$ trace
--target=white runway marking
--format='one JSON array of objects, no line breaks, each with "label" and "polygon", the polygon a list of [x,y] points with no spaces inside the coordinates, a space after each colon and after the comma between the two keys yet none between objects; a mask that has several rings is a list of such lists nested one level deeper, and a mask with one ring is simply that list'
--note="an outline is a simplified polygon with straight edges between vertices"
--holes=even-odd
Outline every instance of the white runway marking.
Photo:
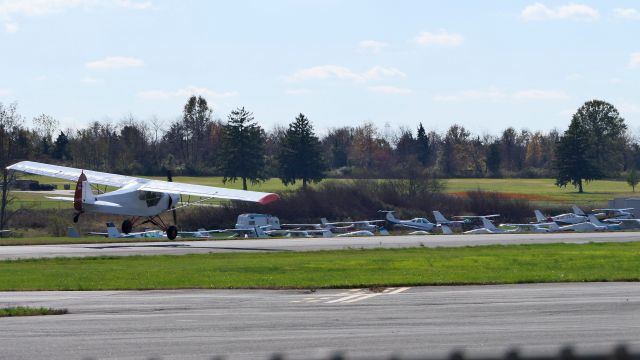
[{"label": "white runway marking", "polygon": [[370,290],[356,289],[351,289],[348,291],[335,294],[325,294],[314,297],[306,297],[302,300],[294,300],[289,303],[319,303],[321,302],[325,304],[344,304],[353,303],[373,298],[382,295],[396,295],[410,289],[410,287],[403,287],[399,288],[387,288],[380,292],[371,292]]}]

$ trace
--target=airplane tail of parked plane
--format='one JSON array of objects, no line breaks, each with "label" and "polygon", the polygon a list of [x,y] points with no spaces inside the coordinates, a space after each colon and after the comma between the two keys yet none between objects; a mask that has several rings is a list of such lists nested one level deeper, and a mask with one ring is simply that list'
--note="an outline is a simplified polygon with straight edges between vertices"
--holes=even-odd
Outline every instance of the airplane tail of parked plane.
[{"label": "airplane tail of parked plane", "polygon": [[452,235],[453,233],[453,232],[449,226],[445,225],[441,225],[441,227],[443,235]]},{"label": "airplane tail of parked plane", "polygon": [[540,210],[534,210],[535,215],[538,222],[546,222],[547,220],[543,214],[542,214]]},{"label": "airplane tail of parked plane", "polygon": [[578,206],[574,205],[573,204],[572,209],[574,213],[575,214],[581,216],[585,216],[585,214]]},{"label": "airplane tail of parked plane", "polygon": [[381,212],[385,212],[386,214],[386,220],[392,223],[397,223],[398,221],[398,220],[393,214],[394,211],[382,210],[379,211]]},{"label": "airplane tail of parked plane", "polygon": [[121,235],[119,231],[117,229],[113,222],[109,222],[108,224],[107,222],[107,233],[109,238],[117,238],[121,237]]},{"label": "airplane tail of parked plane", "polygon": [[446,224],[451,222],[442,215],[439,211],[434,211],[432,212],[435,218],[437,224]]},{"label": "airplane tail of parked plane", "polygon": [[484,217],[481,217],[482,222],[484,227],[485,228],[491,231],[496,231],[497,229],[491,221]]},{"label": "airplane tail of parked plane", "polygon": [[597,226],[601,226],[605,227],[608,225],[606,225],[599,220],[595,215],[591,214],[588,215],[589,222]]},{"label": "airplane tail of parked plane", "polygon": [[324,226],[326,226],[328,222],[327,218],[323,217],[321,219],[320,217],[321,224]]}]

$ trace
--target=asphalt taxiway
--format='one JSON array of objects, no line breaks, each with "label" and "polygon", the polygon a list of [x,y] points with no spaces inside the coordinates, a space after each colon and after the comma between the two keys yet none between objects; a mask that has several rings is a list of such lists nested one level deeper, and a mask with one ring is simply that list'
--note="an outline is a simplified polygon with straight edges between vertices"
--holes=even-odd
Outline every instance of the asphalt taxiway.
[{"label": "asphalt taxiway", "polygon": [[174,359],[206,359],[218,354],[234,358],[268,359],[273,353],[287,354],[289,358],[326,358],[337,350],[348,356],[369,358],[392,355],[445,355],[453,349],[465,349],[467,356],[502,355],[508,348],[517,347],[525,354],[556,354],[563,345],[573,345],[577,352],[610,352],[615,344],[625,343],[636,353],[640,345],[640,286],[636,283],[578,283],[489,286],[431,287],[302,291],[288,290],[186,290],[164,291],[46,292],[0,292],[0,306],[41,306],[69,309],[68,315],[0,318],[0,359],[138,359],[151,358]]},{"label": "asphalt taxiway", "polygon": [[572,233],[526,234],[509,233],[504,234],[466,235],[420,235],[328,238],[280,238],[191,241],[171,241],[134,243],[128,242],[104,244],[25,245],[19,246],[0,246],[0,260],[26,258],[107,256],[150,255],[174,255],[194,253],[229,252],[308,251],[371,248],[395,248],[424,246],[429,247],[451,247],[493,245],[558,243],[619,242],[640,241],[640,232],[605,232],[603,233]]}]

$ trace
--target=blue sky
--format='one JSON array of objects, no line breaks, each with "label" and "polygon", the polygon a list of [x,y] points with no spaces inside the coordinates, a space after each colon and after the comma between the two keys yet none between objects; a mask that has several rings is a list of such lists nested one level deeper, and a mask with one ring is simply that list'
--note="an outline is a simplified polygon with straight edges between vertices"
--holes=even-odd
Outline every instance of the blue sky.
[{"label": "blue sky", "polygon": [[634,133],[640,129],[640,4],[636,1],[334,1],[304,0],[292,1],[28,0],[0,0],[0,103],[18,102],[20,112],[29,119],[44,112],[57,118],[63,128],[83,126],[92,121],[110,119],[116,122],[130,113],[144,121],[154,116],[168,124],[179,116],[189,94],[204,95],[212,105],[216,116],[224,119],[231,109],[245,105],[265,128],[288,123],[299,113],[304,112],[321,132],[328,128],[372,122],[382,129],[387,124],[414,128],[421,121],[427,129],[443,131],[456,122],[478,133],[495,134],[509,126],[534,130],[565,129],[573,112],[588,99],[597,98],[612,102],[620,111]]}]

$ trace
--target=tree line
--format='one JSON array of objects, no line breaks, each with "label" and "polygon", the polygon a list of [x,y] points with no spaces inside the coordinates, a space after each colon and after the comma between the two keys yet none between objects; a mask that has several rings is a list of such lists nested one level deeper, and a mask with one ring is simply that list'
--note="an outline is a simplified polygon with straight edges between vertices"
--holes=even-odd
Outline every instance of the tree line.
[{"label": "tree line", "polygon": [[424,176],[447,177],[553,177],[561,187],[571,183],[582,190],[582,181],[615,177],[640,165],[640,142],[628,134],[626,125],[613,105],[597,100],[586,102],[574,115],[568,129],[562,133],[555,129],[547,132],[508,128],[497,135],[472,133],[462,125],[453,124],[443,133],[427,130],[421,121],[413,128],[393,128],[389,125],[379,129],[371,123],[329,129],[321,136],[317,135],[311,120],[303,114],[292,117],[287,127],[279,126],[266,130],[258,123],[251,112],[243,107],[233,110],[224,120],[214,118],[212,108],[202,96],[192,96],[185,102],[181,117],[166,125],[154,118],[144,121],[129,115],[118,121],[95,121],[84,127],[76,129],[59,129],[59,124],[53,117],[43,114],[32,119],[30,127],[18,111],[17,104],[0,104],[0,164],[2,168],[16,161],[27,159],[101,171],[137,175],[162,175],[171,170],[183,175],[222,175],[226,181],[242,181],[243,186],[277,176],[286,184],[301,182],[303,186],[326,177],[370,178],[414,178]]}]

